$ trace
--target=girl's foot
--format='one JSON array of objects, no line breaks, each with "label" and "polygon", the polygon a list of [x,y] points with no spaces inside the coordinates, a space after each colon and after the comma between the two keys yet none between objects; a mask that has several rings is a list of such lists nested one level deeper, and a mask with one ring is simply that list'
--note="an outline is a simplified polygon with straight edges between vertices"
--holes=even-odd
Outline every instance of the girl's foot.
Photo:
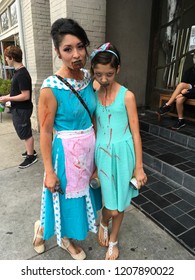
[{"label": "girl's foot", "polygon": [[86,255],[82,248],[81,248],[77,246],[71,242],[70,241],[69,239],[64,237],[63,239],[62,237],[62,240],[61,247],[69,253],[73,259],[78,260],[84,260],[86,257]]},{"label": "girl's foot", "polygon": [[108,231],[108,226],[103,225],[100,221],[100,224],[98,232],[98,242],[100,246],[104,247],[108,247],[109,240]]},{"label": "girl's foot", "polygon": [[40,224],[40,220],[38,220],[37,222],[36,220],[34,227],[34,231],[33,246],[35,251],[40,254],[44,252],[45,250],[45,244],[44,246],[45,241],[43,239],[43,228],[41,228]]},{"label": "girl's foot", "polygon": [[107,251],[105,260],[116,260],[119,256],[119,250],[117,246],[118,242],[119,241],[114,242],[110,241],[109,244],[108,249]]}]

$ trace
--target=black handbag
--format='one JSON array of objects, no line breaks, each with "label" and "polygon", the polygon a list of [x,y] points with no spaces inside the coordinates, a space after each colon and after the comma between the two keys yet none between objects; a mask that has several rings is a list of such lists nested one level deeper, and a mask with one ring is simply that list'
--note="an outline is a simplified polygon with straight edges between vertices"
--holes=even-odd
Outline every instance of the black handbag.
[{"label": "black handbag", "polygon": [[92,117],[88,108],[86,104],[82,98],[76,90],[65,80],[60,76],[58,75],[54,75],[67,86],[68,86],[71,90],[77,97],[81,103],[87,111],[91,120],[92,123]]}]

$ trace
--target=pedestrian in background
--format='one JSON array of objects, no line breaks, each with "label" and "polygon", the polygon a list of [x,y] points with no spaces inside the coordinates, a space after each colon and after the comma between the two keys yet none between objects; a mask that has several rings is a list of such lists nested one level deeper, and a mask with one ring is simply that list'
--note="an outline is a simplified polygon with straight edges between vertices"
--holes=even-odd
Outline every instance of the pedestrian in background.
[{"label": "pedestrian in background", "polygon": [[18,137],[22,140],[24,140],[26,151],[22,155],[25,159],[18,167],[23,169],[28,167],[37,162],[37,155],[34,149],[34,139],[32,134],[31,121],[31,116],[33,111],[32,94],[32,83],[30,75],[28,71],[22,62],[22,50],[17,46],[12,45],[6,48],[4,52],[5,59],[8,65],[15,68],[14,74],[12,79],[11,90],[10,94],[0,98],[0,102],[6,103],[7,102],[11,102],[11,109],[13,124],[17,133]]}]

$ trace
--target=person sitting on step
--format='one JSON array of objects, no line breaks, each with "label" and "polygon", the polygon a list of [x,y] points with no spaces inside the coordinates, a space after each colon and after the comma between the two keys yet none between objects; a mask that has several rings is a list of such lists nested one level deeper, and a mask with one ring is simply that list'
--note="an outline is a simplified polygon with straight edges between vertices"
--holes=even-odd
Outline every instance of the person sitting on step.
[{"label": "person sitting on step", "polygon": [[157,114],[161,116],[165,115],[167,113],[171,110],[171,106],[175,101],[176,103],[176,107],[178,116],[178,120],[176,124],[171,128],[178,131],[180,128],[185,126],[184,111],[184,102],[188,99],[195,99],[195,54],[194,52],[193,59],[193,63],[194,65],[185,71],[184,76],[183,74],[182,82],[178,84],[175,90],[168,101],[162,106],[158,109]]}]

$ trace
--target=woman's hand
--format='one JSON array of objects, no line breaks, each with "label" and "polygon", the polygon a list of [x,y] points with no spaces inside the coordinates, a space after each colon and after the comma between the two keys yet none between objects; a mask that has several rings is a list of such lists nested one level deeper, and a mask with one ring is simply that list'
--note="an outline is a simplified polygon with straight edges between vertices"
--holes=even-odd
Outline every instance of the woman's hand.
[{"label": "woman's hand", "polygon": [[60,185],[60,182],[55,172],[49,172],[51,173],[46,173],[45,179],[44,182],[45,187],[49,189],[51,193],[55,192],[55,187]]}]

